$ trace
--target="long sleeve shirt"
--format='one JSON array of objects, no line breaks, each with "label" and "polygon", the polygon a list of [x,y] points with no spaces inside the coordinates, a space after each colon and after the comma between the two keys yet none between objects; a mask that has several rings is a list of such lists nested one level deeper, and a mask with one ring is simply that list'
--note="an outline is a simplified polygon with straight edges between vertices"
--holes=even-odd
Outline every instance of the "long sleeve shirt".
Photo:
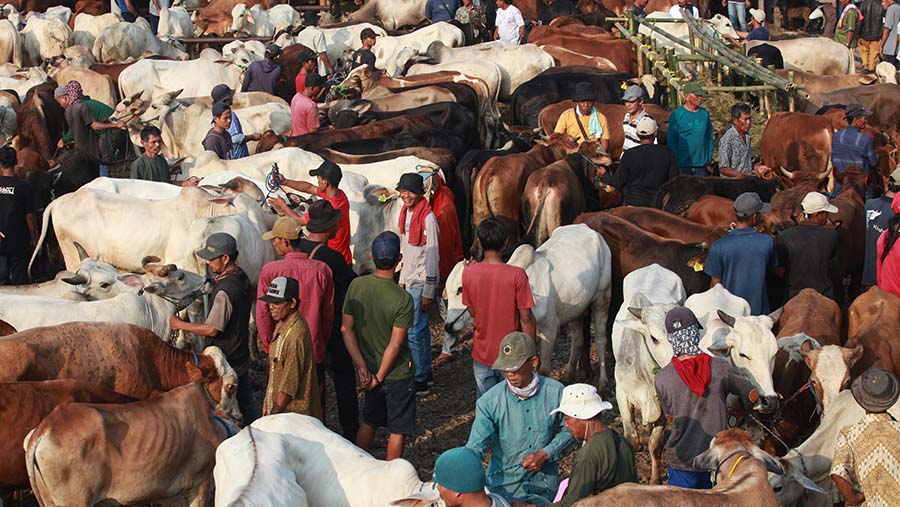
[{"label": "long sleeve shirt", "polygon": [[851,166],[860,166],[866,173],[878,164],[878,157],[875,152],[872,139],[853,126],[848,126],[834,134],[832,145],[832,163],[837,172],[842,173]]},{"label": "long sleeve shirt", "polygon": [[702,167],[706,165],[712,160],[713,150],[713,132],[709,114],[706,109],[701,108],[694,112],[688,111],[684,106],[680,106],[671,115],[668,122],[668,146],[674,154],[679,168]]},{"label": "long sleeve shirt", "polygon": [[[433,211],[425,217],[425,231],[426,241],[424,245],[410,245],[407,234],[401,235],[401,252],[403,259],[398,283],[407,287],[414,285],[424,285],[422,296],[433,300],[436,296],[439,279],[440,260],[438,235],[440,231]],[[410,231],[410,223],[413,213],[407,213],[406,231]]]},{"label": "long sleeve shirt", "polygon": [[[486,475],[488,489],[508,500],[525,498],[530,494],[536,494],[552,501],[559,486],[559,472],[557,462],[561,454],[575,441],[563,424],[563,416],[558,413],[551,416],[550,412],[558,407],[562,395],[563,385],[554,380],[541,376],[539,390],[534,396],[525,400],[518,398],[510,391],[506,382],[492,388],[476,402],[476,414],[466,446],[484,454],[489,448],[492,452]],[[550,457],[541,470],[536,472],[529,472],[522,467],[519,461],[527,455],[542,450]]]}]

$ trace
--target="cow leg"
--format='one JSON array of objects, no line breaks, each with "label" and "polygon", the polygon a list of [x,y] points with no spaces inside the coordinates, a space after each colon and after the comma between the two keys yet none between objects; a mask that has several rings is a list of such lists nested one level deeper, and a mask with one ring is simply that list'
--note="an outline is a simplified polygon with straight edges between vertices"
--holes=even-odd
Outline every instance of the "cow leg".
[{"label": "cow leg", "polygon": [[662,456],[663,446],[663,440],[665,425],[665,418],[660,418],[653,426],[650,435],[648,445],[651,462],[651,470],[649,482],[652,485],[660,484],[660,461]]},{"label": "cow leg", "polygon": [[[584,337],[583,326],[584,318],[578,318],[565,325],[567,334],[570,338],[571,346],[569,358],[567,362],[566,367],[561,379],[564,384],[569,384],[573,382],[577,376],[576,372],[580,358],[586,346]],[[589,368],[589,353],[587,368]]]},{"label": "cow leg", "polygon": [[608,343],[607,325],[609,308],[611,296],[611,291],[608,284],[607,287],[599,289],[598,294],[591,306],[591,313],[593,328],[593,343],[594,349],[598,355],[600,364],[600,372],[597,381],[598,390],[602,390],[607,385],[608,381],[606,366],[607,343]]},{"label": "cow leg", "polygon": [[553,348],[559,332],[559,321],[555,314],[547,317],[548,322],[542,324],[538,324],[537,328],[538,340],[538,349],[540,360],[540,375],[549,375],[552,368]]},{"label": "cow leg", "polygon": [[634,423],[634,409],[631,403],[629,403],[629,394],[625,388],[623,382],[616,382],[616,399],[619,411],[622,421],[624,437],[636,452],[640,449],[641,445],[639,438],[638,431]]}]

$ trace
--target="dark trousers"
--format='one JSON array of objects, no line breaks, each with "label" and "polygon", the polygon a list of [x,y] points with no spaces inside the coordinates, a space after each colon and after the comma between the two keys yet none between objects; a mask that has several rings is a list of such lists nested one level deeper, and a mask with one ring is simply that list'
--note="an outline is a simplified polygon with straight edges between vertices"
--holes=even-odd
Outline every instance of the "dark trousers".
[{"label": "dark trousers", "polygon": [[136,18],[132,13],[126,10],[122,11],[121,15],[124,21],[127,22],[134,22]]},{"label": "dark trousers", "polygon": [[148,14],[147,19],[151,27],[151,29],[154,35],[157,35],[160,18],[159,16]]},{"label": "dark trousers", "polygon": [[27,283],[27,269],[29,258],[27,255],[8,255],[0,254],[0,285],[22,285]]},{"label": "dark trousers", "polygon": [[238,386],[236,394],[237,403],[242,414],[244,425],[248,425],[260,417],[259,409],[253,391],[249,372],[238,376]]},{"label": "dark trousers", "polygon": [[889,55],[885,54],[882,58],[883,61],[890,63],[896,67],[894,68],[896,68],[900,69],[900,61],[899,63],[896,55]]},{"label": "dark trousers", "polygon": [[[327,348],[326,368],[330,371],[334,385],[338,416],[344,437],[351,441],[355,441],[359,426],[359,405],[356,384],[356,373],[350,356],[346,348],[341,335],[337,332],[329,341]],[[320,385],[325,386],[324,370],[320,369],[320,375],[319,379]],[[326,398],[322,396],[323,404]]]}]

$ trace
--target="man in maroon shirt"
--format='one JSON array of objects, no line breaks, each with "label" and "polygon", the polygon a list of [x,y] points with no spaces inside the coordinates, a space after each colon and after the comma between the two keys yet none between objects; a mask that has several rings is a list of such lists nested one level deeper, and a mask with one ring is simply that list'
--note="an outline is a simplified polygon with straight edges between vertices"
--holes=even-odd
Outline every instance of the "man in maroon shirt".
[{"label": "man in maroon shirt", "polygon": [[302,52],[298,58],[299,70],[295,78],[295,83],[296,93],[302,93],[305,88],[305,82],[307,75],[317,72],[317,64],[316,55],[309,52]]}]

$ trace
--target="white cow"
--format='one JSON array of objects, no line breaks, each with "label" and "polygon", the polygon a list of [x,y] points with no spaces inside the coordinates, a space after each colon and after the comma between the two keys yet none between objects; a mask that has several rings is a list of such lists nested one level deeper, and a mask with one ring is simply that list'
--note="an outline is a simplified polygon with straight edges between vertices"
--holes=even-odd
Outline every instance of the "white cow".
[{"label": "white cow", "polygon": [[194,33],[194,29],[189,12],[183,7],[177,6],[169,7],[163,6],[160,10],[157,37],[161,39],[180,39],[193,37]]},{"label": "white cow", "polygon": [[530,80],[542,72],[556,65],[553,57],[534,44],[513,45],[507,42],[499,41],[458,48],[449,48],[440,41],[436,41],[428,47],[426,52],[427,56],[437,63],[445,63],[459,61],[485,61],[492,62],[499,66],[502,73],[502,78],[500,90],[500,98],[508,100],[519,85]]},{"label": "white cow", "polygon": [[[717,34],[737,40],[739,37],[727,16],[716,14],[712,18],[701,20],[705,30],[709,35]],[[690,41],[690,31],[688,25],[682,22],[654,22],[654,25],[686,43]],[[639,32],[647,37],[652,37],[660,47],[673,48],[677,54],[686,54],[690,51],[683,46],[675,43],[657,33],[645,26],[639,26]],[[650,20],[658,18],[672,18],[668,12],[660,11],[648,13],[646,18]]]},{"label": "white cow", "polygon": [[452,48],[463,46],[465,42],[465,36],[461,29],[447,22],[439,22],[417,30],[408,34],[396,36],[379,37],[373,51],[376,56],[376,68],[385,69],[391,76],[398,76],[402,68],[398,69],[398,57],[403,49],[408,49],[420,52],[426,51],[431,43],[439,41],[445,46]]},{"label": "white cow", "polygon": [[16,27],[9,19],[2,19],[0,22],[0,64],[12,63],[18,66],[23,66],[23,42]]},{"label": "white cow", "polygon": [[636,450],[640,447],[640,430],[635,422],[638,416],[649,435],[648,445],[651,462],[650,484],[659,483],[659,461],[662,451],[662,440],[665,423],[654,385],[654,375],[671,361],[672,349],[667,339],[664,323],[666,313],[684,300],[685,292],[681,279],[673,272],[655,263],[629,273],[623,280],[623,303],[616,316],[612,331],[612,347],[615,360],[616,399],[623,424],[624,435]]},{"label": "white cow", "polygon": [[[217,451],[214,474],[217,487],[215,505],[222,507],[229,505],[247,505],[231,503],[243,493],[253,491],[264,497],[252,505],[281,505],[274,497],[281,496],[281,490],[274,485],[292,481],[281,471],[275,472],[271,466],[256,466],[261,457],[254,457],[254,450],[263,457],[290,456],[282,468],[288,468],[299,486],[305,493],[309,507],[386,507],[396,501],[416,495],[422,500],[395,505],[427,506],[440,500],[433,483],[422,483],[413,465],[403,459],[388,461],[378,460],[327,428],[316,418],[298,414],[278,414],[256,420],[238,436],[223,443]],[[283,437],[255,439],[262,432]],[[274,449],[269,446],[284,446],[280,449]],[[373,487],[360,486],[367,484],[378,485]]]},{"label": "white cow", "polygon": [[122,22],[105,28],[96,38],[92,47],[92,54],[98,63],[115,63],[135,60],[147,54],[158,55],[168,59],[177,60],[186,60],[190,57],[182,48],[180,43],[163,41],[156,37],[152,32],[148,23],[141,18],[133,23]]},{"label": "white cow", "polygon": [[67,25],[58,19],[43,19],[35,17],[28,20],[21,32],[23,51],[23,66],[38,66],[45,60],[49,60],[63,56],[65,49],[72,44],[72,32]]},{"label": "white cow", "polygon": [[145,99],[173,91],[181,90],[184,97],[207,97],[214,86],[224,83],[233,89],[240,89],[243,72],[256,58],[244,50],[239,50],[226,61],[211,61],[203,59],[184,61],[176,61],[143,59],[126,68],[119,76],[118,83],[121,98],[140,96],[142,92]]},{"label": "white cow", "polygon": [[226,58],[238,53],[238,51],[242,49],[250,53],[256,60],[260,60],[264,59],[265,51],[265,45],[261,41],[251,40],[247,41],[235,40],[223,46],[222,53]]},{"label": "white cow", "polygon": [[80,13],[75,16],[74,27],[74,44],[81,45],[91,48],[96,38],[108,27],[114,25],[123,21],[120,15],[113,13],[107,13],[99,15],[93,15],[85,13]]},{"label": "white cow", "polygon": [[[158,263],[158,258],[148,257],[142,268],[146,273],[143,281],[137,279],[137,287],[143,290],[139,293],[122,293],[110,299],[95,301],[70,301],[56,298],[32,296],[0,295],[0,318],[20,331],[32,328],[79,321],[96,322],[118,322],[134,324],[152,331],[163,340],[168,342],[170,332],[169,317],[182,310],[198,296],[210,293],[211,287],[205,276],[179,269],[175,265]],[[135,284],[135,277],[129,275],[122,281]]]},{"label": "white cow", "polygon": [[826,37],[806,37],[796,39],[772,41],[752,41],[747,43],[748,49],[760,44],[768,44],[778,48],[784,60],[784,68],[788,70],[797,70],[820,75],[830,75],[851,74],[855,73],[855,65],[852,51],[844,45]]},{"label": "white cow", "polygon": [[18,106],[9,96],[3,95],[0,98],[0,145],[4,145],[15,137],[17,126],[17,114],[16,110]]},{"label": "white cow", "polygon": [[55,74],[54,79],[59,83],[67,83],[72,80],[78,81],[81,85],[84,94],[90,96],[91,99],[96,100],[113,108],[119,103],[118,90],[114,81],[107,75],[96,72],[87,68],[72,66],[68,66],[61,69]]},{"label": "white cow", "polygon": [[59,66],[72,66],[85,68],[89,68],[96,63],[96,61],[91,53],[91,46],[73,45],[65,50],[63,57],[60,61]]},{"label": "white cow", "polygon": [[278,31],[289,30],[301,25],[302,21],[299,14],[295,8],[286,4],[277,5],[265,10],[262,5],[255,5],[249,8],[243,3],[238,3],[233,7],[231,32],[236,33],[244,32],[252,36],[271,37]]},{"label": "white cow", "polygon": [[426,0],[369,0],[363,4],[361,8],[345,16],[342,21],[377,19],[381,21],[385,30],[396,30],[404,26],[415,26],[425,19],[425,10]]},{"label": "white cow", "polygon": [[[561,326],[566,326],[566,334],[571,337],[571,350],[564,378],[574,376],[576,363],[584,345],[583,333],[585,313],[590,309],[591,322],[594,328],[594,347],[600,358],[600,373],[598,383],[602,389],[607,381],[605,369],[606,331],[611,285],[611,253],[603,237],[582,223],[557,228],[548,240],[536,250],[530,244],[517,247],[507,263],[526,270],[535,302],[533,310],[540,344],[541,370],[546,373],[550,370],[554,346]],[[462,301],[462,278],[466,263],[460,262],[449,275],[446,285],[448,299],[447,322],[453,323],[450,332],[457,332],[471,319]]]},{"label": "white cow", "polygon": [[32,11],[27,13],[25,17],[26,22],[34,17],[47,20],[52,19],[56,19],[67,25],[68,25],[72,15],[72,9],[66,6],[59,5],[55,6],[48,7],[45,12],[36,12]]},{"label": "white cow", "polygon": [[[426,74],[443,71],[454,71],[459,72],[468,76],[478,78],[485,82],[490,93],[489,100],[496,102],[498,99],[503,80],[503,72],[497,64],[486,60],[461,60],[438,64],[426,64],[422,63],[414,64],[407,70],[406,75],[411,76]],[[403,61],[398,61],[398,66],[403,65]]]},{"label": "white cow", "polygon": [[0,77],[0,90],[7,89],[15,90],[21,99],[24,99],[29,89],[46,81],[46,77],[42,78],[37,76],[33,77],[26,77],[18,74],[13,77]]},{"label": "white cow", "polygon": [[276,253],[270,241],[263,240],[261,235],[269,230],[244,215],[225,216],[195,219],[190,226],[184,254],[184,269],[198,273],[204,273],[205,261],[196,256],[196,252],[202,250],[205,246],[207,238],[212,234],[219,232],[224,232],[235,238],[239,254],[236,262],[245,272],[253,285],[257,284],[262,267],[266,264],[276,259]]},{"label": "white cow", "polygon": [[[284,34],[277,39],[276,44],[282,47],[294,44],[302,44],[317,53],[325,52],[331,63],[335,66],[346,50],[355,50],[361,48],[360,33],[364,28],[371,28],[381,40],[388,34],[382,27],[369,23],[358,23],[346,26],[336,27],[308,27],[295,36]],[[318,66],[320,73],[324,76],[327,70],[323,62],[319,61]]]},{"label": "white cow", "polygon": [[[864,349],[862,345],[852,348],[847,348],[835,345],[825,345],[827,346],[799,347],[798,352],[810,370],[810,379],[819,395],[820,408],[824,413],[835,397],[850,381],[850,369],[863,357]],[[815,340],[800,333],[799,337],[805,337],[814,344],[819,345]],[[785,338],[778,339],[779,345]]]}]

